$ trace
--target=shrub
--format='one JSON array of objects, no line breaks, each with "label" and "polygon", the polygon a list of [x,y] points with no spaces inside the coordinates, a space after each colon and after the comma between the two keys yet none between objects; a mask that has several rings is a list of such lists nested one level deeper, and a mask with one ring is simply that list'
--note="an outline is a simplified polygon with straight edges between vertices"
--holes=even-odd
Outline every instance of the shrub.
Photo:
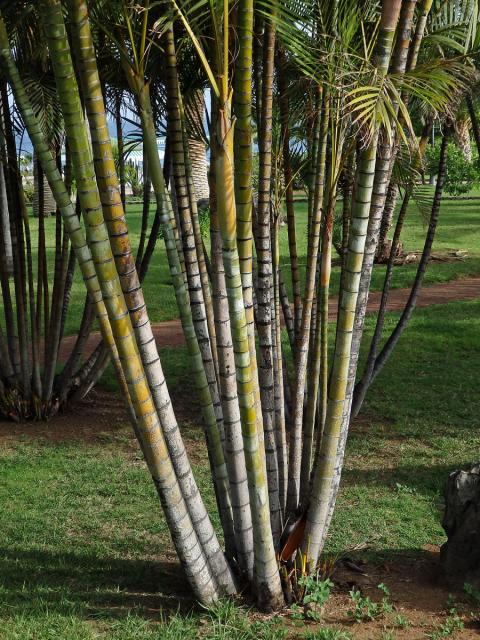
[{"label": "shrub", "polygon": [[[478,170],[474,162],[468,162],[458,148],[453,142],[449,142],[447,158],[445,183],[444,188],[445,192],[451,195],[460,195],[466,193],[472,189],[473,185],[479,178]],[[426,167],[428,172],[432,175],[436,174],[438,167],[440,148],[440,143],[433,146],[429,146],[426,151]]]}]

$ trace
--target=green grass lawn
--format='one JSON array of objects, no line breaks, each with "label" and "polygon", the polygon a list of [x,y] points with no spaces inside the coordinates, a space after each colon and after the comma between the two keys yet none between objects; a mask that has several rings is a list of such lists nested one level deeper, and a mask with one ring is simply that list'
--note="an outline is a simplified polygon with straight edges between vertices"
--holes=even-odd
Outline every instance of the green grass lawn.
[{"label": "green grass lawn", "polygon": [[[18,435],[0,447],[0,639],[5,640],[92,640],[97,637],[112,640],[188,640],[197,637],[209,640],[277,640],[283,636],[282,624],[275,620],[260,624],[225,606],[212,612],[197,610],[187,615],[192,604],[184,581],[178,569],[152,483],[125,421],[90,441],[57,441],[33,436],[35,425],[17,427]],[[478,427],[478,373],[480,366],[480,301],[460,302],[418,310],[394,355],[371,390],[362,416],[352,427],[340,496],[326,550],[335,555],[363,547],[355,553],[392,561],[400,555],[421,556],[425,544],[439,545],[444,539],[440,524],[443,484],[450,471],[479,458],[480,434]],[[169,386],[180,389],[184,399],[182,415],[196,415],[185,348],[161,350]],[[200,426],[190,417],[182,420],[184,433],[194,457],[196,474],[212,512],[214,504]],[[373,319],[368,317],[366,330],[371,332]],[[397,317],[392,315],[387,321],[390,327]],[[295,637],[304,637],[302,628]]]},{"label": "green grass lawn", "polygon": [[[478,200],[445,200],[442,205],[439,226],[433,250],[437,252],[445,252],[451,249],[462,249],[468,251],[468,258],[464,261],[431,263],[425,277],[425,284],[447,281],[456,278],[480,273],[480,236],[477,232],[480,224],[480,199]],[[144,285],[145,296],[151,320],[155,322],[176,318],[178,314],[173,290],[171,283],[163,240],[159,239]],[[416,204],[412,203],[409,208],[403,239],[406,251],[422,250],[426,230],[425,221]],[[78,327],[85,298],[85,289],[77,268],[66,326],[66,335],[75,333]],[[306,203],[300,200],[297,204],[297,227],[299,264],[304,272],[306,261],[307,240],[306,231]],[[135,249],[138,245],[141,220],[141,204],[129,204],[127,208],[127,217],[132,245]],[[392,287],[410,286],[416,271],[415,263],[395,268]],[[290,279],[288,275],[289,260],[288,255],[287,228],[285,224],[280,231],[281,261],[283,265],[287,286],[291,295]],[[55,230],[55,221],[47,218],[46,223],[49,265],[50,273],[53,269],[53,261]],[[382,289],[385,266],[375,266],[372,284],[372,290]],[[334,267],[332,273],[332,295],[337,292],[339,281],[339,267]],[[36,253],[37,229],[37,221],[31,217],[31,226],[33,246]],[[433,189],[426,187],[426,193],[431,196]]]}]

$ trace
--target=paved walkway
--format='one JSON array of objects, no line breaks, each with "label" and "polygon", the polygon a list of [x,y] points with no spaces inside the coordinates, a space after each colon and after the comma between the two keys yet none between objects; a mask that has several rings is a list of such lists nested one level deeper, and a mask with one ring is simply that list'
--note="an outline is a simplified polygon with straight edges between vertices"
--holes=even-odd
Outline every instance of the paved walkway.
[{"label": "paved walkway", "polygon": [[[417,300],[417,308],[446,303],[454,301],[469,300],[480,298],[480,276],[476,276],[432,285],[422,289]],[[180,320],[177,319],[154,324],[153,330],[158,347],[184,345],[184,338]],[[391,290],[387,307],[388,311],[395,312],[402,311],[410,293],[409,288]],[[60,360],[66,360],[73,348],[76,336],[68,336],[63,339],[60,351]],[[368,314],[374,313],[378,311],[381,298],[381,292],[372,292],[369,297],[367,309]],[[86,353],[90,354],[97,344],[100,338],[99,332],[90,334],[87,344]],[[329,308],[329,321],[335,321],[337,312],[338,297],[331,297]]]}]

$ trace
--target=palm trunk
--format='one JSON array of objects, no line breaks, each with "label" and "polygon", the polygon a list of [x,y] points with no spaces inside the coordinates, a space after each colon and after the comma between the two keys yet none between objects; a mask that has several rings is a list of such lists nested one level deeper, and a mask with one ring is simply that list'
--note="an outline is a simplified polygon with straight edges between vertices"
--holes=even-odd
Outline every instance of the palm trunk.
[{"label": "palm trunk", "polygon": [[31,376],[29,352],[30,348],[27,323],[28,314],[27,307],[27,296],[24,231],[22,222],[24,202],[22,201],[21,178],[18,168],[14,134],[12,127],[6,84],[2,83],[1,92],[2,106],[3,104],[5,147],[7,156],[5,178],[6,182],[8,207],[10,215],[10,230],[12,241],[12,249],[14,261],[14,272],[13,276],[16,306],[16,321],[18,333],[19,359],[19,371],[22,387],[22,393],[26,399],[31,395]]},{"label": "palm trunk", "polygon": [[258,603],[261,608],[274,609],[279,607],[283,601],[283,597],[277,564],[270,520],[270,511],[267,496],[268,487],[263,449],[257,428],[256,403],[246,317],[242,292],[242,283],[236,235],[236,218],[233,181],[233,129],[231,119],[231,107],[226,95],[222,95],[220,99],[217,136],[218,148],[216,160],[216,182],[219,224],[223,242],[223,254],[233,339],[238,390],[242,422],[242,430],[249,487],[255,552],[254,576]]},{"label": "palm trunk", "polygon": [[376,377],[385,364],[395,347],[399,339],[403,333],[408,323],[415,308],[417,299],[420,291],[426,269],[429,261],[438,221],[441,201],[445,179],[449,134],[446,130],[442,140],[439,162],[437,183],[430,216],[429,225],[422,254],[410,295],[400,318],[395,328],[377,357],[375,363],[372,373],[370,382],[373,382]]},{"label": "palm trunk", "polygon": [[[376,172],[368,232],[365,256],[361,275],[359,299],[357,305],[351,350],[346,397],[344,405],[341,434],[335,467],[333,484],[329,504],[325,532],[328,530],[336,500],[340,479],[351,414],[351,406],[364,320],[373,264],[376,255],[379,229],[386,199],[387,189],[390,182],[396,155],[398,151],[398,145],[385,140],[386,132],[384,137],[377,160]],[[410,0],[402,5],[399,23],[400,27],[400,33],[395,46],[394,57],[392,65],[397,73],[403,73],[405,69],[410,70],[415,67],[418,53],[412,54],[413,49],[419,46],[425,27],[425,21],[422,13],[417,25],[408,54],[406,52],[415,3]],[[424,0],[421,11],[428,11],[432,0]],[[394,110],[398,113],[398,104],[394,103]],[[392,127],[394,137],[396,127]]]},{"label": "palm trunk", "polygon": [[279,236],[279,216],[277,212],[274,222],[272,243],[273,247],[274,285],[274,376],[275,426],[275,436],[278,465],[279,498],[281,511],[284,515],[286,505],[288,482],[288,458],[284,390],[284,377],[280,307],[280,295],[281,282]]},{"label": "palm trunk", "polygon": [[471,164],[472,158],[472,154],[470,136],[470,122],[468,118],[464,116],[463,118],[456,117],[453,135],[455,144],[461,152],[466,162]]},{"label": "palm trunk", "polygon": [[257,326],[260,358],[259,367],[259,377],[262,412],[272,528],[275,544],[279,543],[282,528],[279,497],[278,462],[275,435],[275,404],[274,400],[272,299],[273,287],[271,214],[272,129],[273,81],[275,45],[275,28],[272,21],[267,21],[265,26],[263,52],[262,97],[261,120],[259,134],[259,177],[256,238],[258,277],[256,291],[258,306]]},{"label": "palm trunk", "polygon": [[[235,66],[234,81],[234,108],[236,119],[234,134],[234,178],[235,204],[237,220],[237,246],[239,257],[242,284],[243,302],[245,312],[252,377],[253,390],[255,398],[255,412],[257,423],[257,431],[263,447],[263,419],[259,385],[257,359],[255,329],[256,301],[254,276],[253,249],[253,204],[252,181],[252,126],[251,122],[252,102],[252,71],[260,72],[259,51],[254,33],[254,0],[241,0],[238,5],[237,14],[237,28],[239,40],[239,48]],[[258,73],[256,77],[257,103],[257,112],[260,113],[260,88],[258,84]],[[255,18],[257,28],[262,21],[258,13]],[[213,126],[217,127],[218,116]],[[216,136],[215,129],[211,138]],[[256,55],[253,61],[254,50]]]},{"label": "palm trunk", "polygon": [[278,290],[283,316],[285,325],[288,335],[290,347],[293,354],[295,347],[295,336],[294,319],[284,279],[282,270],[279,265],[278,284]]},{"label": "palm trunk", "polygon": [[122,99],[122,94],[119,90],[115,96],[115,122],[117,137],[118,163],[118,171],[120,187],[120,196],[123,208],[125,211],[126,201],[126,187],[125,164],[125,159],[123,135],[122,117],[121,113]]},{"label": "palm trunk", "polygon": [[351,418],[356,417],[360,410],[367,392],[372,380],[372,375],[382,333],[387,306],[388,297],[393,270],[396,248],[398,245],[410,199],[411,189],[408,189],[403,199],[396,225],[390,255],[388,261],[380,306],[377,318],[375,330],[371,343],[364,371],[360,380],[355,387],[353,397],[351,411]]},{"label": "palm trunk", "polygon": [[[413,193],[414,185],[409,185],[404,196],[401,208],[399,212],[387,265],[381,300],[374,333],[372,339],[366,364],[361,379],[355,387],[354,391],[351,414],[354,418],[359,412],[371,382],[379,345],[383,329],[395,259],[406,214],[410,198]],[[417,165],[422,163],[424,153],[431,131],[432,123],[428,122],[425,126],[419,145],[419,153]]]},{"label": "palm trunk", "polygon": [[[0,275],[5,322],[6,336],[10,361],[14,374],[17,375],[20,371],[20,358],[18,340],[15,324],[13,307],[9,280],[14,271],[13,246],[11,231],[11,216],[8,208],[9,206],[6,180],[8,175],[7,170],[7,154],[5,140],[3,135],[4,125],[4,112],[2,102],[2,94],[0,91],[0,170],[1,176],[0,180],[3,186],[2,199],[2,225],[0,231],[2,234],[2,245],[9,245],[11,249],[12,261],[10,266],[6,259],[6,252],[1,252]],[[8,211],[8,217],[3,213]]]},{"label": "palm trunk", "polygon": [[251,511],[241,426],[241,418],[235,370],[235,358],[229,312],[222,252],[222,242],[218,225],[218,218],[215,210],[211,210],[212,278],[212,284],[214,299],[215,317],[217,324],[217,342],[219,361],[219,377],[225,428],[225,452],[230,482],[236,543],[239,568],[250,581],[253,577],[254,560]]},{"label": "palm trunk", "polygon": [[376,253],[377,261],[382,262],[386,259],[388,260],[387,249],[387,237],[392,225],[393,217],[398,195],[398,186],[391,181],[388,189],[380,227],[378,243]]},{"label": "palm trunk", "polygon": [[192,522],[191,517],[175,473],[141,360],[111,249],[107,230],[103,220],[102,206],[94,176],[93,162],[72,66],[60,3],[56,0],[43,0],[42,4],[43,20],[56,80],[58,94],[64,117],[66,131],[70,146],[86,228],[88,243],[91,248],[93,260],[118,351],[137,421],[137,427],[150,471],[164,508],[167,521],[179,556],[197,597],[207,602],[216,598],[219,593],[216,581]]},{"label": "palm trunk", "polygon": [[187,129],[189,123],[191,123],[190,134],[187,139],[186,152],[189,157],[191,169],[191,174],[193,185],[193,200],[195,205],[201,200],[208,200],[209,196],[209,189],[206,150],[206,145],[200,135],[203,129],[203,118],[205,111],[205,102],[202,88],[195,91],[189,103],[184,106],[187,114],[185,125]]},{"label": "palm trunk", "polygon": [[[6,270],[7,275],[10,276],[13,274],[13,263],[12,242],[10,230],[10,219],[8,205],[7,193],[5,179],[2,162],[0,164],[0,221],[2,237],[2,244],[0,248],[5,258]],[[0,109],[0,124],[2,119]],[[0,158],[2,155],[0,152]]]},{"label": "palm trunk", "polygon": [[142,263],[145,247],[145,243],[147,234],[150,209],[151,195],[151,180],[149,174],[147,157],[145,151],[143,151],[143,194],[142,217],[140,237],[139,242],[136,259],[136,265],[137,271],[140,271],[140,267]]},{"label": "palm trunk", "polygon": [[296,342],[295,351],[295,388],[293,402],[293,422],[290,433],[289,460],[289,479],[287,501],[287,514],[293,517],[299,505],[301,474],[303,418],[310,331],[320,242],[320,232],[324,190],[326,163],[326,152],[330,105],[328,93],[324,89],[323,96],[320,135],[317,158],[314,201],[308,239],[307,269],[301,329]]},{"label": "palm trunk", "polygon": [[415,31],[408,54],[407,65],[407,71],[413,70],[416,66],[421,43],[423,38],[426,26],[428,15],[431,9],[434,0],[422,0],[420,6]]},{"label": "palm trunk", "polygon": [[[374,133],[371,143],[360,154],[350,230],[344,287],[340,293],[341,301],[337,324],[337,335],[333,360],[324,432],[315,467],[303,547],[304,552],[308,554],[310,562],[315,566],[323,546],[329,522],[329,510],[332,494],[335,489],[334,479],[336,463],[340,448],[344,408],[348,401],[347,395],[350,359],[352,351],[352,340],[369,220],[370,205],[373,192],[378,135],[378,128]],[[383,3],[375,62],[379,73],[383,75],[387,72],[396,28],[402,2],[398,0],[390,0]]]},{"label": "palm trunk", "polygon": [[[195,534],[211,568],[212,575],[222,591],[233,592],[235,589],[231,575],[194,479],[171,403],[138,277],[119,193],[108,129],[93,45],[87,15],[87,8],[84,0],[69,0],[69,7],[80,65],[80,75],[91,132],[93,150],[96,158],[95,168],[100,192],[101,204],[120,283],[135,334],[134,342],[139,351],[139,366],[143,366],[148,383],[147,387],[157,414],[162,435],[171,457],[171,471],[177,475],[179,485]],[[151,443],[144,438],[146,434],[142,434],[142,448],[149,459]]]},{"label": "palm trunk", "polygon": [[167,93],[168,129],[171,151],[174,187],[180,221],[187,278],[193,321],[201,353],[219,429],[223,432],[223,418],[216,376],[216,363],[217,359],[213,313],[207,275],[204,267],[203,281],[200,269],[200,253],[203,247],[198,247],[195,238],[193,217],[198,215],[196,207],[191,199],[188,183],[183,130],[184,122],[182,117],[181,98],[178,80],[176,55],[173,38],[173,29],[168,29],[165,35],[165,45],[167,57]]},{"label": "palm trunk", "polygon": [[238,561],[240,570],[250,582],[253,578],[254,555],[251,511],[241,425],[241,418],[235,369],[235,358],[228,303],[228,298],[223,260],[222,243],[218,222],[215,176],[216,148],[215,128],[218,116],[218,101],[212,94],[210,144],[211,153],[209,175],[210,230],[211,246],[211,271],[212,293],[216,327],[219,368],[219,380],[225,428],[225,454],[229,474]]},{"label": "palm trunk", "polygon": [[132,83],[136,89],[139,103],[144,138],[158,210],[163,230],[170,270],[183,329],[190,356],[194,365],[194,378],[197,389],[200,395],[209,446],[210,460],[220,515],[225,536],[230,541],[233,537],[232,517],[227,473],[224,460],[221,436],[216,419],[194,328],[188,293],[179,256],[177,243],[172,226],[174,220],[170,202],[166,192],[156,144],[155,129],[147,84],[143,84],[139,77]]},{"label": "palm trunk", "polygon": [[289,245],[290,266],[292,283],[295,326],[295,336],[300,332],[302,313],[302,303],[300,287],[300,279],[297,250],[293,185],[293,177],[290,159],[289,102],[284,74],[285,58],[283,51],[280,47],[278,50],[278,63],[279,101],[279,105],[281,116],[281,131],[283,162],[285,185],[285,200],[287,216],[288,241]]},{"label": "palm trunk", "polygon": [[73,349],[72,350],[56,383],[56,391],[60,398],[60,405],[64,404],[74,384],[74,380],[78,366],[82,358],[86,344],[92,328],[95,317],[95,308],[87,294],[84,306],[82,317]]},{"label": "palm trunk", "polygon": [[478,155],[479,161],[480,163],[480,129],[477,116],[471,96],[468,93],[466,96],[466,101],[471,123]]},{"label": "palm trunk", "polygon": [[69,260],[69,242],[68,235],[64,233],[62,242],[62,220],[59,213],[57,217],[56,251],[55,268],[48,338],[46,341],[46,357],[44,375],[43,398],[45,403],[49,404],[53,388],[55,372],[60,344],[62,324],[62,313],[65,289],[68,272]]},{"label": "palm trunk", "polygon": [[310,486],[314,447],[314,429],[317,425],[317,450],[320,446],[327,414],[328,394],[328,326],[330,279],[331,273],[333,221],[336,202],[336,187],[333,183],[333,161],[331,161],[327,186],[328,204],[323,222],[319,285],[317,308],[317,325],[312,342],[313,352],[308,376],[307,411],[304,422],[304,446],[302,454],[301,501],[304,506],[307,502]]}]

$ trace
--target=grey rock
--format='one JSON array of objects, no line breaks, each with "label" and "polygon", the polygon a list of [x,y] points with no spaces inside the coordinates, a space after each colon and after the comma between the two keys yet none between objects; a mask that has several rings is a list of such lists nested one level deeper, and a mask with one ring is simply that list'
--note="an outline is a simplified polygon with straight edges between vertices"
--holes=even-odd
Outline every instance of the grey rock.
[{"label": "grey rock", "polygon": [[441,572],[448,585],[452,587],[462,588],[465,582],[469,582],[477,588],[480,587],[480,463],[476,463],[467,470],[458,470],[451,473],[447,480],[444,493],[445,501],[445,510],[442,525],[447,535],[448,539],[441,548]]}]

